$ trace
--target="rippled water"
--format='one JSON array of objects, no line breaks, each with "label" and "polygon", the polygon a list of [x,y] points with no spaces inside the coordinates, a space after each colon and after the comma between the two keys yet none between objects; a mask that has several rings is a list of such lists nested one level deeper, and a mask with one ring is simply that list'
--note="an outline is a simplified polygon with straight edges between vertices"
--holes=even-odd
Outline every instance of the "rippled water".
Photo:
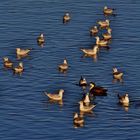
[{"label": "rippled water", "polygon": [[[139,89],[140,75],[139,73],[140,69],[140,23],[139,25],[140,17],[140,1],[136,0],[118,1],[114,0],[110,1],[106,0],[101,1],[89,0],[84,1],[80,0],[75,1],[73,0],[63,0],[59,1],[55,0],[25,0],[23,1],[13,0],[1,1],[0,8],[0,54],[1,58],[0,81],[0,140],[33,139],[50,139],[48,140],[63,139],[67,140],[76,139],[91,139],[104,140],[102,139],[121,140],[140,140],[139,130],[140,126],[140,87]],[[89,37],[89,28],[93,25],[95,25],[97,20],[105,19],[102,10],[105,5],[116,8],[117,17],[110,17],[113,36],[109,51],[102,49],[96,61],[91,58],[83,58],[80,48],[90,48],[95,42],[94,37]],[[76,130],[73,126],[73,113],[78,111],[78,102],[81,98],[82,94],[82,89],[75,85],[79,81],[81,74],[89,81],[93,81],[102,86],[108,89],[108,97],[97,97],[95,101],[97,104],[93,114],[85,115],[85,126]],[[17,64],[21,61],[24,63],[25,70],[21,76],[17,75],[13,75],[12,71],[4,69],[2,57],[7,56]],[[65,89],[64,100],[64,105],[60,106],[57,104],[50,104],[47,98],[44,94],[45,90],[53,92],[61,88]],[[117,104],[118,102],[116,92],[123,94],[128,91],[130,98],[130,106],[127,111],[121,106]],[[124,83],[112,83],[112,66],[116,66],[124,72]],[[28,48],[33,48],[29,57],[19,60],[16,59],[15,47]],[[68,60],[70,67],[66,74],[60,73],[57,68],[58,64],[62,63],[65,56]],[[36,38],[42,31],[46,38],[46,43],[43,48],[39,47],[36,42]],[[64,25],[62,22],[62,15],[69,10],[73,19],[69,23]]]}]

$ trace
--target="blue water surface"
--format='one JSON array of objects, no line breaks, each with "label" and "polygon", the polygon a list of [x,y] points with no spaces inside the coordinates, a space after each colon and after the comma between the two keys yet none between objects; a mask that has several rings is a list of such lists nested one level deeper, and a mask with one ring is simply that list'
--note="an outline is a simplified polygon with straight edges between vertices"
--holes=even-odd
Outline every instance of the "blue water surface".
[{"label": "blue water surface", "polygon": [[[0,140],[63,140],[79,140],[83,139],[92,140],[140,140],[140,90],[139,86],[140,80],[140,54],[139,56],[140,48],[140,1],[132,0],[123,1],[121,0],[104,0],[100,1],[94,0],[41,0],[26,0],[22,1],[16,0],[2,0],[0,4],[0,78]],[[82,91],[80,87],[76,86],[82,74],[88,81],[93,81],[98,85],[100,85],[108,89],[108,97],[97,97],[95,101],[97,105],[94,110],[94,114],[84,115],[85,123],[84,127],[76,129],[73,125],[73,113],[79,111],[78,101],[82,98]],[[95,43],[95,38],[89,36],[89,31],[90,27],[97,24],[97,21],[107,19],[111,20],[112,35],[113,37],[110,46],[110,50],[101,49],[97,59],[81,57],[83,54],[79,48],[91,48]],[[22,75],[13,75],[12,70],[8,70],[3,67],[3,59],[4,55],[8,57],[13,61],[15,66],[22,60],[25,70]],[[61,88],[65,89],[63,106],[56,104],[52,104],[48,102],[48,98],[44,95],[44,91],[53,92]],[[126,112],[124,107],[118,105],[117,93],[123,94],[128,91],[130,98],[130,105]],[[112,67],[117,67],[124,72],[124,83],[112,83]],[[32,48],[31,52],[28,57],[18,60],[15,51],[17,47],[22,48]],[[62,61],[66,57],[70,66],[66,74],[60,73],[57,67]],[[115,8],[116,16],[105,17],[102,12],[105,5]],[[36,37],[43,32],[46,40],[44,47],[39,47],[36,42]],[[65,12],[70,12],[72,19],[68,24],[62,24],[62,18]]]}]

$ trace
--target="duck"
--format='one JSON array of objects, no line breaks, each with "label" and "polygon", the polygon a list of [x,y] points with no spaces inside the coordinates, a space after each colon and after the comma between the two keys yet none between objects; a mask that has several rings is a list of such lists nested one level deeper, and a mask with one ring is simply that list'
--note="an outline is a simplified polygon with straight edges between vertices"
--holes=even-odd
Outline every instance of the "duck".
[{"label": "duck", "polygon": [[48,96],[49,99],[56,101],[61,101],[63,98],[64,91],[65,90],[61,89],[57,92],[59,93],[53,93],[55,94],[45,92],[45,95]]},{"label": "duck", "polygon": [[79,104],[80,104],[79,108],[81,112],[92,112],[92,109],[95,108],[96,105],[93,105],[85,106],[83,101],[80,101]]},{"label": "duck", "polygon": [[111,8],[109,8],[106,6],[104,6],[103,13],[106,15],[112,15],[115,9]]},{"label": "duck", "polygon": [[68,63],[66,58],[65,58],[62,65],[61,63],[58,67],[60,71],[66,71],[68,68]]},{"label": "duck", "polygon": [[4,59],[3,57],[4,67],[8,68],[12,68],[13,66],[13,62],[11,60],[10,61],[8,57],[4,57]]},{"label": "duck", "polygon": [[104,47],[108,46],[108,41],[103,39],[101,41],[100,38],[97,36],[95,37],[96,41],[96,45],[98,45],[102,47]]},{"label": "duck", "polygon": [[109,27],[110,23],[110,20],[106,19],[107,20],[101,21],[96,22],[99,24],[101,28],[104,28]]},{"label": "duck", "polygon": [[73,121],[74,125],[79,126],[83,126],[84,125],[84,121],[83,117],[79,116],[78,113],[75,112],[74,114]]},{"label": "duck", "polygon": [[112,29],[111,28],[107,28],[107,33],[103,34],[102,35],[105,41],[106,40],[110,40],[112,37],[111,32],[112,34]]},{"label": "duck", "polygon": [[71,18],[69,13],[65,13],[65,15],[63,17],[63,23],[65,23],[69,21],[70,21]]},{"label": "duck", "polygon": [[82,51],[87,55],[92,56],[96,55],[99,49],[98,45],[96,45],[92,48],[94,49],[83,49],[82,47],[81,51]]},{"label": "duck", "polygon": [[32,50],[30,49],[26,49],[16,48],[16,52],[17,56],[24,56],[28,55],[28,53]]},{"label": "duck", "polygon": [[86,93],[86,94],[83,100],[84,105],[89,106],[90,104],[90,100],[89,93]]},{"label": "duck", "polygon": [[121,80],[123,76],[123,72],[119,72],[117,68],[115,66],[113,69],[113,78],[119,80]]},{"label": "duck", "polygon": [[45,41],[44,34],[42,32],[39,36],[38,38],[37,36],[37,41],[39,45],[41,45],[45,43]]},{"label": "duck", "polygon": [[119,103],[125,106],[129,106],[129,97],[127,92],[126,94],[121,96],[118,94]]},{"label": "duck", "polygon": [[82,75],[79,81],[79,86],[84,87],[88,86],[87,85],[87,83],[86,78],[83,78]]},{"label": "duck", "polygon": [[13,68],[15,74],[16,73],[22,73],[24,69],[23,64],[21,61],[18,66]]},{"label": "duck", "polygon": [[92,35],[96,35],[97,34],[99,30],[98,30],[97,26],[93,26],[95,27],[91,27],[90,32],[91,37]]},{"label": "duck", "polygon": [[106,88],[99,86],[95,86],[97,85],[93,82],[90,82],[90,89],[89,90],[90,94],[92,94],[94,96],[107,96],[107,89],[104,89]]}]

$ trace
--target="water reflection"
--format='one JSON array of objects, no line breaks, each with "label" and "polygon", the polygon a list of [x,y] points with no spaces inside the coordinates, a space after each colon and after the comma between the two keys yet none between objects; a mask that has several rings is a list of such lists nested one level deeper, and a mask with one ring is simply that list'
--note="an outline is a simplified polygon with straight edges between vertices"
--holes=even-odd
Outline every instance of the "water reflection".
[{"label": "water reflection", "polygon": [[117,79],[113,78],[112,83],[117,83],[118,82],[123,84],[124,82],[122,78],[121,79]]},{"label": "water reflection", "polygon": [[96,55],[89,55],[85,54],[81,56],[81,58],[85,58],[88,57],[92,58],[94,62],[97,62],[98,61],[98,57],[96,53]]},{"label": "water reflection", "polygon": [[63,106],[63,100],[55,101],[50,99],[47,101],[51,104],[60,104],[58,105]]}]

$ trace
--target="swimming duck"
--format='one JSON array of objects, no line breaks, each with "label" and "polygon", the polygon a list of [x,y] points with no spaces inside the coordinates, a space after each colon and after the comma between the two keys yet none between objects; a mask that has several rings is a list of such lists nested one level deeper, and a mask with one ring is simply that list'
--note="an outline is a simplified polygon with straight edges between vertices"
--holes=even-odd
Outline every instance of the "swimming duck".
[{"label": "swimming duck", "polygon": [[96,22],[101,26],[99,27],[104,28],[109,27],[110,23],[111,22],[107,19],[104,21],[100,21]]},{"label": "swimming duck", "polygon": [[28,54],[31,50],[32,49],[26,49],[16,48],[16,52],[17,56],[24,56]]},{"label": "swimming duck", "polygon": [[15,73],[22,73],[24,69],[23,67],[23,63],[21,61],[18,66],[14,68],[13,69]]},{"label": "swimming duck", "polygon": [[104,47],[108,46],[108,41],[103,39],[101,41],[100,38],[97,36],[95,37],[96,41],[96,45],[98,45],[102,47]]},{"label": "swimming duck", "polygon": [[108,40],[112,38],[111,31],[112,33],[112,29],[111,28],[107,28],[107,33],[106,33],[102,35],[104,38],[104,40]]},{"label": "swimming duck", "polygon": [[90,102],[89,92],[88,94],[87,92],[83,100],[84,104],[84,105],[89,106]]},{"label": "swimming duck", "polygon": [[125,106],[129,106],[129,97],[127,93],[125,95],[121,96],[118,94],[119,103],[120,103]]},{"label": "swimming duck", "polygon": [[83,101],[80,101],[79,104],[80,104],[79,108],[81,112],[91,112],[92,110],[96,105],[93,105],[85,106]]},{"label": "swimming duck", "polygon": [[90,94],[92,94],[94,96],[107,96],[107,89],[104,88],[99,86],[96,86],[96,84],[92,82],[90,82],[90,92],[89,90]]},{"label": "swimming duck", "polygon": [[37,39],[38,44],[41,45],[44,43],[45,43],[45,41],[44,34],[42,32]]},{"label": "swimming duck", "polygon": [[96,45],[92,48],[94,49],[81,49],[81,51],[82,51],[87,55],[91,56],[96,55],[99,49],[98,45]]},{"label": "swimming duck", "polygon": [[83,117],[79,116],[78,113],[74,113],[73,121],[74,125],[79,126],[83,126],[84,125],[84,121]]},{"label": "swimming duck", "polygon": [[68,63],[66,57],[63,62],[63,64],[61,64],[57,67],[60,69],[58,70],[65,71],[68,69]]},{"label": "swimming duck", "polygon": [[58,93],[59,94],[54,94],[45,92],[45,96],[46,94],[49,98],[49,99],[57,101],[59,101],[63,99],[64,90],[62,89],[60,89]]},{"label": "swimming duck", "polygon": [[86,79],[81,76],[79,83],[79,86],[84,87],[88,86],[87,85],[87,83]]},{"label": "swimming duck", "polygon": [[96,35],[97,34],[99,30],[98,30],[97,26],[95,26],[90,29],[90,33],[91,37],[92,35]]},{"label": "swimming duck", "polygon": [[63,23],[65,23],[69,21],[70,21],[71,18],[69,13],[65,13],[65,15],[63,17]]},{"label": "swimming duck", "polygon": [[3,57],[4,67],[8,68],[12,68],[13,66],[13,62],[11,60],[10,61],[8,57],[4,57],[4,59]]},{"label": "swimming duck", "polygon": [[117,68],[113,68],[113,78],[119,80],[121,80],[123,75],[123,72],[119,72]]},{"label": "swimming duck", "polygon": [[106,6],[104,6],[103,13],[106,15],[112,15],[115,9],[111,8],[109,8]]}]

